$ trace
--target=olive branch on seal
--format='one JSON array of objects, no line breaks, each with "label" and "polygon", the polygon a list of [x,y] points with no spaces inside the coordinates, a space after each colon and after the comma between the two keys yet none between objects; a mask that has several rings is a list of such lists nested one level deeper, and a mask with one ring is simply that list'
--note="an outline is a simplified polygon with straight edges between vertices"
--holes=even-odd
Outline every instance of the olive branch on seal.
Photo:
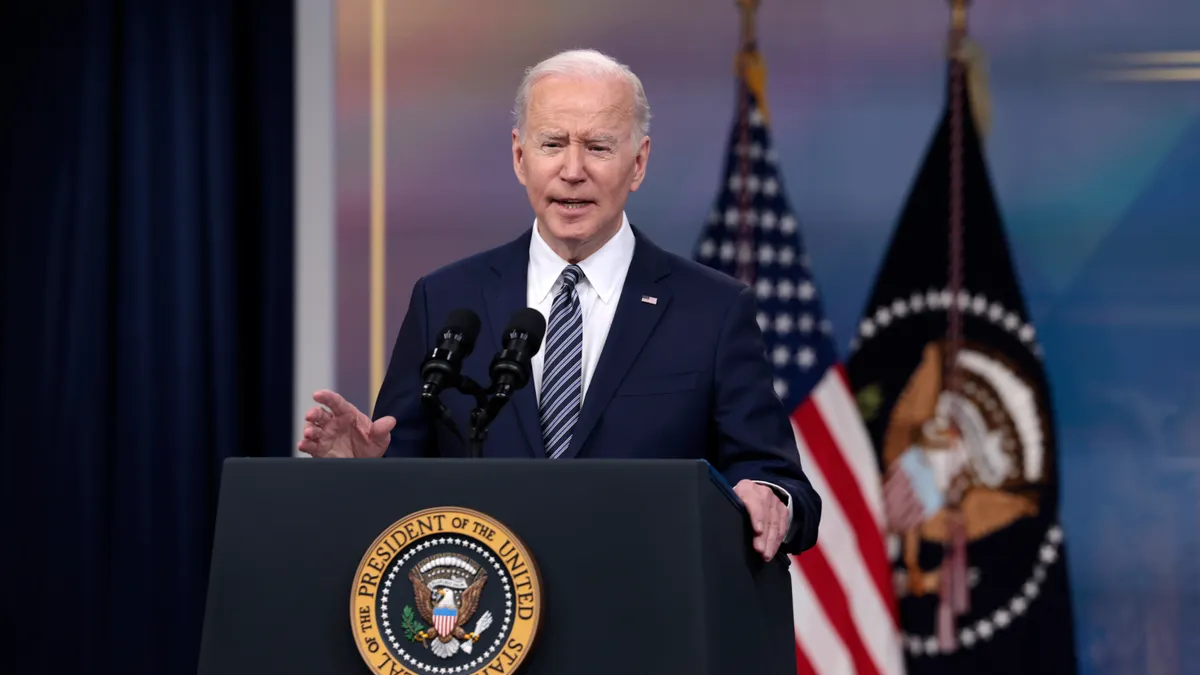
[{"label": "olive branch on seal", "polygon": [[417,620],[414,609],[409,604],[403,608],[401,625],[404,631],[405,638],[412,642],[418,641],[416,637],[418,633],[425,631],[426,627],[421,622]]}]

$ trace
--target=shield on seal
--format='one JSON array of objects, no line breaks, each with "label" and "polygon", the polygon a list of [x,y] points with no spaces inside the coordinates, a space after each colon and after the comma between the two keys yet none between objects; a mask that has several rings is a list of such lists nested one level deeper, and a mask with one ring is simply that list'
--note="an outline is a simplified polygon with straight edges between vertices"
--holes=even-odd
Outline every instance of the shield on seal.
[{"label": "shield on seal", "polygon": [[439,635],[446,636],[451,634],[456,624],[457,613],[457,609],[453,607],[435,607],[433,610],[433,620],[434,626]]}]

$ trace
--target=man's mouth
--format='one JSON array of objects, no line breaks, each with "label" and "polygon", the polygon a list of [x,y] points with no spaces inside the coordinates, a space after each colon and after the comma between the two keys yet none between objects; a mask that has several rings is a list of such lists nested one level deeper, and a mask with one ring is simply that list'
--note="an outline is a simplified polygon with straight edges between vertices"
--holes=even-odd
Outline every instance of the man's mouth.
[{"label": "man's mouth", "polygon": [[581,209],[593,203],[592,201],[580,199],[553,199],[552,202],[569,210]]}]

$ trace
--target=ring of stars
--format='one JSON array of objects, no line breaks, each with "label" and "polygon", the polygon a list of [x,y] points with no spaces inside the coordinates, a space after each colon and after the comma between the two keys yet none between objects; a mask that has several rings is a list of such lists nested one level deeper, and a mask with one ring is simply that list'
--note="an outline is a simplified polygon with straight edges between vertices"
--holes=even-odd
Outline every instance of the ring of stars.
[{"label": "ring of stars", "polygon": [[[381,595],[380,616],[385,635],[396,655],[404,660],[411,667],[431,674],[446,675],[467,672],[487,662],[508,636],[512,622],[513,604],[512,584],[500,559],[487,548],[468,538],[456,537],[440,537],[429,539],[413,546],[404,556],[395,561],[389,572]],[[496,638],[486,651],[480,653],[468,663],[455,667],[443,667],[424,663],[416,656],[407,652],[391,627],[388,608],[390,592],[395,579],[407,562],[427,549],[439,545],[458,546],[474,553],[474,558],[483,560],[494,568],[497,582],[503,587],[506,601],[505,614],[496,633]]]},{"label": "ring of stars", "polygon": [[[931,289],[924,293],[917,292],[906,298],[897,298],[889,304],[878,306],[874,312],[860,322],[858,334],[850,343],[850,354],[854,352],[866,341],[876,336],[893,323],[908,316],[929,312],[941,312],[950,307],[954,295],[950,289]],[[997,301],[990,301],[982,294],[973,294],[965,290],[960,290],[956,299],[959,309],[977,317],[983,318],[1017,338],[1040,360],[1043,354],[1041,346],[1036,342],[1036,332],[1032,324],[1021,319],[1019,315],[1007,309]]]},{"label": "ring of stars", "polygon": [[[1038,596],[1051,566],[1059,560],[1059,551],[1063,536],[1062,528],[1055,522],[1047,530],[1039,550],[1038,557],[1030,577],[1023,583],[1019,592],[1013,596],[1006,605],[1002,605],[986,616],[959,630],[959,641],[967,649],[982,641],[990,640],[995,634],[1011,625],[1015,619],[1023,615]],[[917,635],[904,632],[901,637],[907,651],[916,656],[926,655],[935,656],[941,652],[938,640],[935,635]]]}]

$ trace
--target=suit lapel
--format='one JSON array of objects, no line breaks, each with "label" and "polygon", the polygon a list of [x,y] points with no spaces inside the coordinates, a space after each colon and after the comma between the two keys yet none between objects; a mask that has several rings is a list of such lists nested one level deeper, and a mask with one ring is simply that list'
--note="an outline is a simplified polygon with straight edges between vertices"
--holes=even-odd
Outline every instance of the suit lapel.
[{"label": "suit lapel", "polygon": [[[580,417],[573,432],[571,444],[561,457],[565,458],[577,456],[597,424],[603,411],[628,372],[671,300],[670,294],[657,282],[669,274],[670,268],[666,254],[649,242],[635,229],[637,241],[633,258],[624,283],[612,324],[586,394]],[[643,301],[643,297],[653,298],[654,302]]]},{"label": "suit lapel", "polygon": [[[528,249],[531,231],[499,250],[491,265],[498,278],[494,284],[488,284],[484,290],[487,318],[486,333],[489,337],[493,355],[501,349],[501,334],[513,313],[527,306]],[[532,456],[544,458],[545,454],[534,387],[532,381],[515,394],[509,404],[527,443],[527,449]]]}]

